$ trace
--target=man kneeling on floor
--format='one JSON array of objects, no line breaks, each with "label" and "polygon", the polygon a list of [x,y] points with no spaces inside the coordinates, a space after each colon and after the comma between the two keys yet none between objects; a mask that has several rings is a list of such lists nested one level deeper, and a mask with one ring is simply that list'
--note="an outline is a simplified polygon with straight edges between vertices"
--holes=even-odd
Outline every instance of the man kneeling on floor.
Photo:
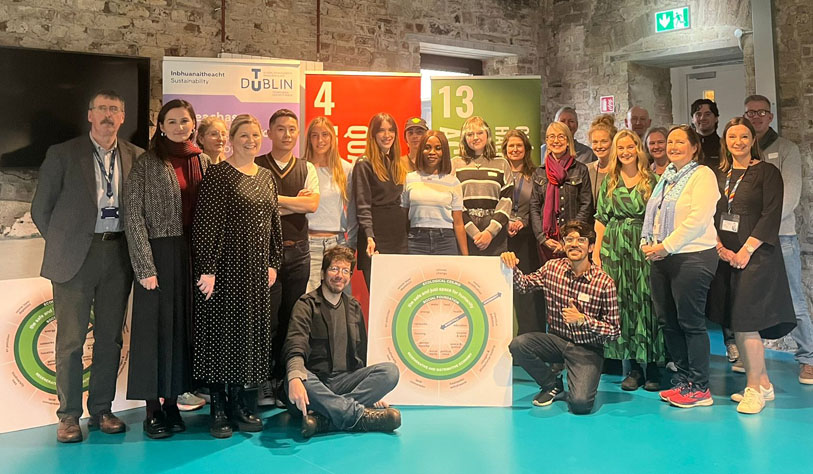
[{"label": "man kneeling on floor", "polygon": [[514,359],[542,388],[533,401],[534,406],[546,406],[565,396],[561,374],[556,375],[549,365],[565,363],[569,393],[566,399],[573,414],[589,414],[593,408],[603,364],[604,342],[617,339],[621,333],[615,283],[606,273],[588,260],[595,242],[595,234],[592,228],[579,221],[570,221],[561,228],[562,241],[567,258],[549,260],[538,270],[526,276],[517,268],[518,259],[513,252],[502,253],[501,258],[505,265],[514,270],[514,289],[522,293],[543,289],[546,295],[549,333],[534,332],[523,334],[513,339],[509,348]]},{"label": "man kneeling on floor", "polygon": [[287,366],[289,412],[302,415],[302,434],[306,439],[317,433],[339,430],[350,431],[374,431],[391,432],[401,425],[400,412],[383,401],[382,397],[395,388],[400,374],[395,364],[386,362],[366,367],[367,336],[361,308],[357,300],[343,293],[344,287],[349,283],[355,264],[354,252],[347,247],[337,246],[325,251],[322,267],[322,283],[320,287],[302,296],[296,303],[292,312],[287,338],[283,350]]}]

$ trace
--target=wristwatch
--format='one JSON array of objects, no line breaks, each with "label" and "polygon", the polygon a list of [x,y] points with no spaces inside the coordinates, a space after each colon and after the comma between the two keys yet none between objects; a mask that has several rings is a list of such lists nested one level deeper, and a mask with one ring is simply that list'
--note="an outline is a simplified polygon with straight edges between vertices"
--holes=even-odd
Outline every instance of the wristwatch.
[{"label": "wristwatch", "polygon": [[755,252],[756,248],[746,243],[744,246],[744,247],[749,254],[753,254]]}]

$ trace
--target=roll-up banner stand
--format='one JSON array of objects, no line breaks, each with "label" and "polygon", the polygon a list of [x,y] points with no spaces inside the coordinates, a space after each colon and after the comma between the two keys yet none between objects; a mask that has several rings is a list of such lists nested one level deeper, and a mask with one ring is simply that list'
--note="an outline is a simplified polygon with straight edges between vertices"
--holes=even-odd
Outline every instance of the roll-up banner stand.
[{"label": "roll-up banner stand", "polygon": [[459,156],[460,133],[463,122],[469,117],[480,116],[489,124],[500,156],[503,137],[511,129],[518,128],[527,133],[533,146],[532,159],[538,165],[540,161],[541,129],[540,116],[541,78],[537,76],[490,77],[486,76],[468,77],[432,77],[431,82],[431,92],[432,128],[444,132],[448,138],[453,157]]},{"label": "roll-up banner stand", "polygon": [[[370,119],[379,112],[389,113],[394,118],[398,131],[402,155],[408,154],[408,150],[404,137],[403,128],[406,120],[421,115],[420,88],[420,73],[341,72],[319,71],[305,71],[305,120],[301,126],[303,135],[307,132],[307,126],[314,117],[326,116],[336,127],[340,154],[343,159],[354,163],[364,152],[367,132]],[[369,296],[361,272],[355,272],[351,281],[354,296],[359,300],[366,316],[368,314]]]},{"label": "roll-up banner stand", "polygon": [[[222,118],[229,128],[233,118],[240,114],[250,114],[257,118],[262,127],[264,138],[260,153],[268,153],[271,149],[271,144],[267,137],[268,120],[275,111],[284,108],[290,109],[300,118],[301,79],[300,62],[291,60],[259,59],[163,57],[163,95],[164,103],[177,98],[189,101],[194,107],[198,122],[207,116],[214,115]],[[293,153],[300,157],[299,143]],[[231,155],[231,150],[227,147],[226,156]]]}]

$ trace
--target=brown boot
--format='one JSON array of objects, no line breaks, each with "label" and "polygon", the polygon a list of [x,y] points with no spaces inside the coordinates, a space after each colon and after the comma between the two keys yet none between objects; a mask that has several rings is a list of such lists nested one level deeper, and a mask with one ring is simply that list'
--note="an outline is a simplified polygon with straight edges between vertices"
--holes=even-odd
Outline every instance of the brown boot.
[{"label": "brown boot", "polygon": [[304,438],[309,438],[315,435],[315,434],[324,433],[335,431],[335,428],[327,417],[317,413],[314,413],[307,415],[302,416],[302,422],[301,433]]},{"label": "brown boot", "polygon": [[91,416],[88,421],[88,427],[93,428],[98,427],[103,433],[110,434],[120,433],[126,431],[126,425],[115,415],[110,410],[106,410]]},{"label": "brown boot", "polygon": [[348,431],[359,432],[391,432],[401,426],[401,416],[399,410],[390,407],[382,409],[372,408],[365,408],[362,416],[356,424]]},{"label": "brown boot", "polygon": [[63,443],[83,442],[83,437],[78,418],[74,416],[69,415],[65,416],[59,421],[57,431],[57,441]]}]

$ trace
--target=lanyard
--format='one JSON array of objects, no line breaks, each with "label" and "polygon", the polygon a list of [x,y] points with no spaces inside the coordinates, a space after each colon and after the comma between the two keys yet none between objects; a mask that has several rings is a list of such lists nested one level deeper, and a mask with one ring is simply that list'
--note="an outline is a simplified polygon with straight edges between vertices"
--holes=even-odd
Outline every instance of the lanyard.
[{"label": "lanyard", "polygon": [[109,199],[113,197],[113,182],[115,165],[116,149],[114,148],[111,153],[111,155],[109,171],[106,171],[104,167],[103,161],[96,149],[94,149],[94,157],[99,168],[102,176],[106,184],[106,195]]},{"label": "lanyard", "polygon": [[520,172],[519,181],[519,186],[517,186],[517,180],[516,176],[513,176],[514,184],[514,193],[513,210],[514,214],[518,213],[519,207],[519,202],[522,189],[525,181],[524,177]]},{"label": "lanyard", "polygon": [[733,167],[728,170],[727,176],[726,183],[724,191],[728,201],[728,213],[731,213],[732,204],[737,190],[743,178],[747,172],[748,167],[746,169],[736,182],[732,190],[730,187],[730,182],[732,174]]}]

